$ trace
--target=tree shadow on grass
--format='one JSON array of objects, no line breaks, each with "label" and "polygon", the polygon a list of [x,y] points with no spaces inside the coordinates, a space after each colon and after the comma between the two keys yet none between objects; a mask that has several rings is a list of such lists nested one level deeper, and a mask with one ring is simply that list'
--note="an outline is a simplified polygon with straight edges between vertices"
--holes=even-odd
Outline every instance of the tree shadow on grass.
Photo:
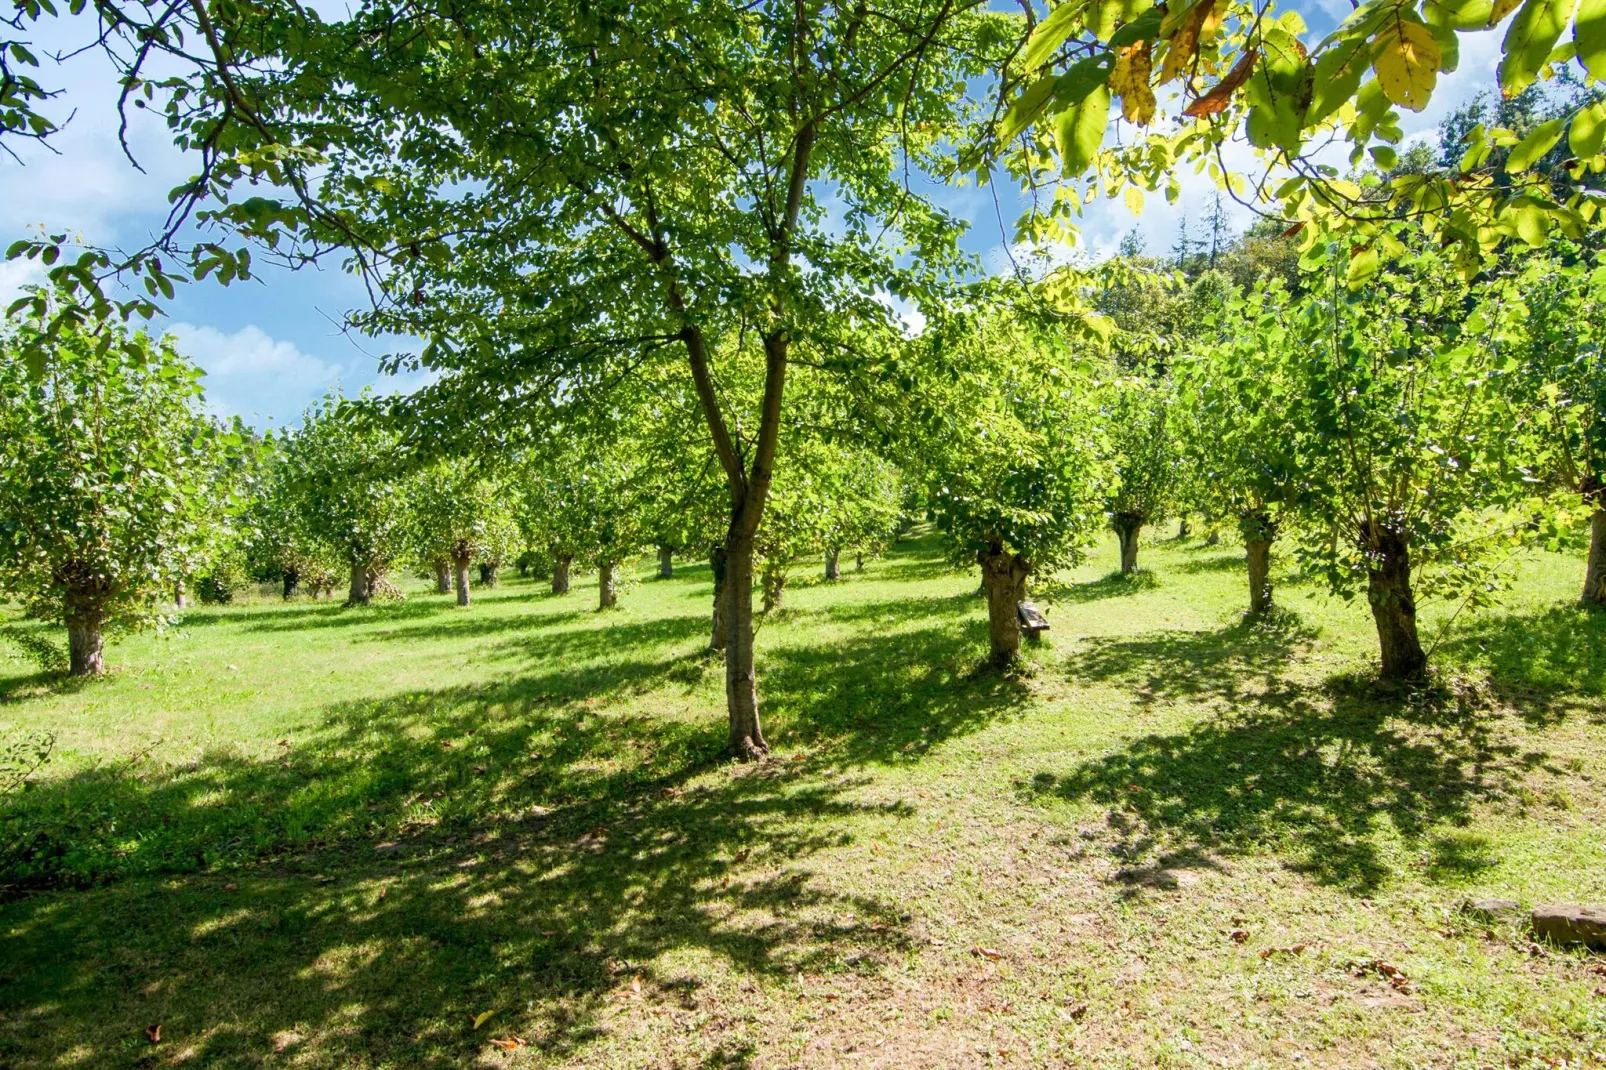
[{"label": "tree shadow on grass", "polygon": [[1034,584],[1033,592],[1052,603],[1086,603],[1110,598],[1131,596],[1161,586],[1154,572],[1144,569],[1130,574],[1114,571],[1096,580],[1087,582],[1065,582],[1057,578],[1047,578]]},{"label": "tree shadow on grass", "polygon": [[1601,698],[1606,695],[1606,613],[1571,605],[1558,605],[1543,609],[1482,617],[1463,626],[1434,652],[1447,664],[1484,670],[1498,694],[1526,718],[1540,722],[1550,722],[1576,710],[1592,713],[1598,720],[1606,715]]},{"label": "tree shadow on grass", "polygon": [[[44,784],[0,823],[7,841],[34,833],[12,878],[121,882],[82,892],[29,893],[15,887],[3,907],[7,937],[0,959],[0,1056],[18,1063],[54,1062],[72,1051],[95,1062],[145,1048],[144,1026],[162,1022],[164,1043],[200,1065],[267,1063],[294,1054],[323,1065],[460,1066],[485,1050],[487,1036],[514,1033],[561,1059],[603,1032],[667,1009],[700,1009],[699,955],[755,975],[782,977],[800,969],[876,971],[908,949],[897,905],[826,889],[798,867],[811,855],[846,841],[854,815],[902,810],[852,801],[853,783],[821,783],[778,763],[687,781],[723,741],[723,725],[592,709],[554,674],[333,706],[324,724],[265,760],[215,752],[187,766],[106,768]],[[470,1018],[488,1009],[499,1017],[478,1033]]]},{"label": "tree shadow on grass", "polygon": [[1131,684],[1139,706],[1149,706],[1161,700],[1204,697],[1231,701],[1281,686],[1282,673],[1291,657],[1318,634],[1291,611],[1281,609],[1264,619],[1246,618],[1217,631],[1156,631],[1126,639],[1101,639],[1081,651],[1067,655],[1062,662],[1064,672],[1072,681],[1117,681]]},{"label": "tree shadow on grass", "polygon": [[867,635],[821,647],[794,645],[765,648],[760,668],[760,687],[774,731],[818,750],[820,762],[839,765],[916,760],[943,740],[980,730],[1002,717],[1019,715],[1031,693],[1019,679],[992,671],[978,662],[987,649],[986,622],[953,622]]},{"label": "tree shadow on grass", "polygon": [[[1259,702],[1202,722],[1181,733],[1146,735],[1103,757],[1062,773],[1042,772],[1033,780],[1033,790],[1110,807],[1112,824],[1129,839],[1141,837],[1132,853],[1185,850],[1215,855],[1276,853],[1319,881],[1360,895],[1373,891],[1392,877],[1387,841],[1397,834],[1407,845],[1439,845],[1443,823],[1465,822],[1477,801],[1499,797],[1523,775],[1516,747],[1495,742],[1491,734],[1469,723],[1451,723],[1358,693],[1314,694],[1287,687],[1260,697]],[[1489,860],[1443,848],[1443,868],[1476,868]]]}]

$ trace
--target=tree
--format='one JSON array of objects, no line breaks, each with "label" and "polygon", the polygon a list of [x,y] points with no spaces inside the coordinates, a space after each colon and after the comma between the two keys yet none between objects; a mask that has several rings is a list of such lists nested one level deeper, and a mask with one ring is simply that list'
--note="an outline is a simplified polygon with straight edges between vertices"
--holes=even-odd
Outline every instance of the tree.
[{"label": "tree", "polygon": [[1520,469],[1526,450],[1501,399],[1503,378],[1514,363],[1503,347],[1511,306],[1503,286],[1481,286],[1477,297],[1437,252],[1413,251],[1384,266],[1372,282],[1351,290],[1334,272],[1320,291],[1299,299],[1289,317],[1288,374],[1297,402],[1291,422],[1308,488],[1305,497],[1306,533],[1300,553],[1335,593],[1351,598],[1364,585],[1379,639],[1383,678],[1406,680],[1423,672],[1428,659],[1417,633],[1417,610],[1424,565],[1434,594],[1462,594],[1473,602],[1488,598],[1488,555],[1506,533],[1494,525],[1501,506],[1513,501],[1525,488]]},{"label": "tree", "polygon": [[1210,516],[1233,518],[1242,534],[1246,552],[1250,615],[1262,614],[1273,607],[1270,567],[1272,546],[1300,505],[1302,469],[1294,417],[1298,399],[1290,373],[1296,337],[1286,324],[1290,301],[1275,279],[1268,288],[1226,302],[1216,315],[1222,335],[1176,364],[1176,395],[1185,431],[1182,445],[1198,506]]},{"label": "tree", "polygon": [[[470,565],[477,560],[496,567],[510,551],[517,537],[505,489],[496,481],[485,476],[471,459],[441,459],[418,473],[412,480],[412,517],[419,554],[432,567],[437,579],[437,592],[447,593],[455,581],[458,606],[470,606]],[[450,578],[442,580],[443,565]]]},{"label": "tree", "polygon": [[71,675],[96,675],[104,670],[103,637],[107,627],[136,627],[158,620],[154,602],[172,593],[173,576],[198,557],[228,500],[213,496],[221,456],[241,443],[199,415],[201,372],[178,352],[171,338],[157,339],[90,316],[50,335],[47,321],[36,315],[19,319],[0,336],[0,588],[20,600],[30,615],[65,624]]},{"label": "tree", "polygon": [[[1518,369],[1509,381],[1511,403],[1532,430],[1537,449],[1533,469],[1548,487],[1560,487],[1579,506],[1589,537],[1581,602],[1586,606],[1606,607],[1606,354],[1602,354],[1606,326],[1606,266],[1600,265],[1598,251],[1587,253],[1569,243],[1560,243],[1524,263],[1516,290],[1522,303],[1516,312],[1521,328],[1517,349]],[[1575,510],[1563,509],[1563,519]]]},{"label": "tree", "polygon": [[1177,475],[1178,447],[1171,416],[1172,386],[1167,378],[1143,375],[1127,375],[1106,384],[1102,392],[1102,405],[1114,477],[1105,498],[1105,510],[1120,542],[1120,570],[1128,575],[1137,571],[1140,533],[1144,527],[1163,520],[1171,507]]},{"label": "tree", "polygon": [[1066,344],[1066,334],[1081,332],[1081,323],[1046,314],[1031,298],[1008,287],[1004,301],[993,302],[984,288],[973,302],[947,311],[912,343],[911,373],[919,376],[911,393],[913,428],[904,438],[904,470],[920,473],[926,483],[931,512],[953,563],[979,565],[988,605],[990,661],[1001,668],[1019,659],[1020,633],[1017,605],[1025,598],[1029,579],[1081,561],[1100,523],[1099,492],[1103,478],[1092,368]]},{"label": "tree", "polygon": [[297,486],[294,499],[303,512],[300,520],[311,537],[333,548],[345,565],[349,574],[348,605],[365,605],[385,586],[385,575],[392,563],[404,554],[411,525],[410,492],[395,434],[366,416],[358,405],[333,394],[306,412],[300,427],[285,441],[284,460]]}]

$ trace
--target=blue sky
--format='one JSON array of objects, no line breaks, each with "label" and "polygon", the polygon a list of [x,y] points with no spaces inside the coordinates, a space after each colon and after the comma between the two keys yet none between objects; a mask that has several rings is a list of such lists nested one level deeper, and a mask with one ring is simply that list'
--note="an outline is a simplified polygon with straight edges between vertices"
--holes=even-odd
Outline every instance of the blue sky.
[{"label": "blue sky", "polygon": [[[384,342],[346,335],[337,327],[344,312],[364,302],[362,287],[333,262],[322,268],[290,272],[263,266],[258,280],[225,288],[210,282],[181,287],[164,324],[207,373],[208,403],[222,415],[240,415],[259,425],[293,422],[306,406],[336,385],[351,393],[371,384],[381,391],[411,388],[420,377],[389,378],[378,373],[377,357],[391,347]],[[130,139],[144,174],[130,164],[116,143],[115,86],[102,60],[87,54],[46,77],[66,90],[55,114],[76,113],[49,150],[29,144],[16,147],[22,162],[0,157],[0,242],[7,244],[38,226],[76,234],[93,243],[134,247],[144,242],[165,216],[166,192],[189,175],[188,163],[170,146],[165,125],[155,116],[137,112]],[[1154,253],[1171,249],[1183,218],[1198,232],[1216,193],[1207,177],[1184,176],[1182,196],[1174,207],[1151,195],[1141,218],[1134,218],[1120,199],[1089,205],[1082,223],[1081,250],[1094,259],[1112,253],[1124,233],[1136,228]],[[1021,203],[1013,192],[955,188],[937,192],[942,204],[972,223],[964,244],[992,271],[1007,268],[1013,224]],[[1463,36],[1460,69],[1444,78],[1427,112],[1404,115],[1407,139],[1431,138],[1439,120],[1460,102],[1493,87],[1500,32]],[[1319,35],[1350,7],[1345,0],[1293,5]],[[19,286],[38,279],[27,265],[0,262],[0,298],[8,302]],[[1235,228],[1248,223],[1249,212],[1229,203]],[[45,47],[55,43],[41,33],[34,39]],[[1233,163],[1249,164],[1248,153]]]}]

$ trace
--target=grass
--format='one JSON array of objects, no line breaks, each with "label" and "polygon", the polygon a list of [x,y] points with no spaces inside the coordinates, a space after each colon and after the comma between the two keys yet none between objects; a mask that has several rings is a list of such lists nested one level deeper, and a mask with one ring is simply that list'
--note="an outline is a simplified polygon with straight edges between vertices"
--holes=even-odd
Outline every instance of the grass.
[{"label": "grass", "polygon": [[1606,901],[1606,619],[1571,608],[1578,562],[1536,555],[1503,609],[1440,629],[1453,606],[1424,611],[1440,671],[1432,687],[1401,695],[1374,689],[1369,614],[1283,574],[1273,622],[1243,623],[1241,553],[1168,540],[1146,546],[1139,580],[1114,576],[1115,550],[1036,589],[1054,628],[1013,677],[977,670],[987,635],[973,576],[942,569],[934,544],[916,539],[834,584],[800,573],[758,639],[763,710],[776,756],[758,767],[722,764],[722,667],[704,656],[711,582],[704,566],[658,582],[645,561],[616,611],[595,613],[590,589],[555,599],[530,580],[508,579],[465,611],[418,586],[405,602],[360,609],[266,598],[188,612],[174,630],[111,644],[112,678],[79,688],[0,660],[0,729],[55,731],[58,751],[35,784],[0,807],[0,841],[9,857],[0,904],[0,1066],[1285,1066],[1573,1066],[1606,1063],[1606,972],[1598,957],[1533,945],[1518,930],[1476,922],[1455,909],[1470,894],[1537,902]]}]

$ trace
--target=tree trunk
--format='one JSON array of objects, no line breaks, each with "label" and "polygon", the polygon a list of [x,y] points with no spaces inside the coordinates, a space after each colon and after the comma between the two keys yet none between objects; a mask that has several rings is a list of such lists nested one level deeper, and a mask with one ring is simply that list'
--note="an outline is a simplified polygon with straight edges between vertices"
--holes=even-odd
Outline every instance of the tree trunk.
[{"label": "tree trunk", "polygon": [[91,591],[77,591],[69,589],[65,601],[65,614],[69,643],[69,674],[76,677],[100,675],[104,670],[102,629],[105,617],[98,594]]},{"label": "tree trunk", "polygon": [[1416,624],[1416,610],[1410,584],[1410,561],[1407,543],[1399,533],[1374,525],[1372,545],[1369,549],[1369,600],[1379,636],[1382,678],[1394,681],[1406,680],[1419,675],[1426,666],[1426,656],[1420,644]]},{"label": "tree trunk", "polygon": [[1221,538],[1218,527],[1212,526],[1209,531],[1205,542],[1207,546],[1213,547],[1219,545]]},{"label": "tree trunk", "polygon": [[286,601],[295,594],[299,583],[299,573],[293,569],[287,569],[282,573],[283,597]]},{"label": "tree trunk", "polygon": [[727,585],[726,580],[726,548],[722,545],[715,545],[710,554],[710,568],[714,579],[712,632],[709,647],[710,651],[725,651],[728,635],[726,604]]},{"label": "tree trunk", "polygon": [[599,561],[599,610],[614,607],[617,603],[618,566],[610,560],[604,559]]},{"label": "tree trunk", "polygon": [[1117,514],[1112,522],[1120,542],[1121,572],[1125,574],[1131,574],[1137,571],[1139,536],[1144,520],[1135,514]]},{"label": "tree trunk", "polygon": [[572,556],[568,555],[554,556],[554,564],[552,580],[552,594],[561,595],[568,593],[570,586],[570,571]]},{"label": "tree trunk", "polygon": [[1606,607],[1606,500],[1598,501],[1591,520],[1591,542],[1587,560],[1585,584],[1581,601],[1584,606]]},{"label": "tree trunk", "polygon": [[368,605],[371,599],[372,589],[369,582],[368,570],[364,565],[353,563],[350,569],[350,577],[348,599],[348,605]]},{"label": "tree trunk", "polygon": [[186,608],[187,604],[185,585],[182,579],[175,580],[174,591],[174,604],[178,609],[182,609]]},{"label": "tree trunk", "polygon": [[459,555],[454,558],[452,563],[456,590],[456,601],[459,606],[466,607],[471,604],[469,571],[470,565],[470,558],[466,555]]},{"label": "tree trunk", "polygon": [[659,545],[658,550],[658,575],[660,579],[673,579],[673,548],[666,545]]},{"label": "tree trunk", "polygon": [[760,727],[753,643],[754,634],[752,597],[753,575],[753,537],[742,532],[734,522],[725,547],[726,622],[727,626],[726,657],[726,683],[729,730],[728,754],[746,760],[761,758],[769,749]]},{"label": "tree trunk", "polygon": [[453,577],[452,564],[449,559],[440,558],[434,560],[433,565],[436,583],[436,593],[441,594],[451,593],[453,586]]},{"label": "tree trunk", "polygon": [[840,579],[839,554],[836,548],[827,549],[825,556],[825,579],[830,580]]},{"label": "tree trunk", "polygon": [[1031,567],[1027,561],[1006,551],[997,543],[977,553],[989,610],[990,660],[995,666],[1006,667],[1018,660],[1021,637],[1017,606],[1025,598],[1025,583]]},{"label": "tree trunk", "polygon": [[1188,522],[1186,518],[1182,518],[1179,522],[1179,527],[1177,537],[1178,541],[1186,540],[1190,534],[1190,530]]},{"label": "tree trunk", "polygon": [[864,559],[862,551],[855,554],[855,570],[861,572],[863,571],[864,565]]},{"label": "tree trunk", "polygon": [[498,566],[494,563],[480,563],[479,568],[481,585],[490,588],[495,587],[498,579]]},{"label": "tree trunk", "polygon": [[767,614],[782,608],[785,581],[786,577],[784,571],[772,565],[766,565],[761,577],[763,604],[763,612]]},{"label": "tree trunk", "polygon": [[1272,608],[1272,587],[1269,579],[1270,559],[1272,540],[1266,537],[1254,537],[1246,540],[1249,592],[1249,613],[1257,616]]}]

